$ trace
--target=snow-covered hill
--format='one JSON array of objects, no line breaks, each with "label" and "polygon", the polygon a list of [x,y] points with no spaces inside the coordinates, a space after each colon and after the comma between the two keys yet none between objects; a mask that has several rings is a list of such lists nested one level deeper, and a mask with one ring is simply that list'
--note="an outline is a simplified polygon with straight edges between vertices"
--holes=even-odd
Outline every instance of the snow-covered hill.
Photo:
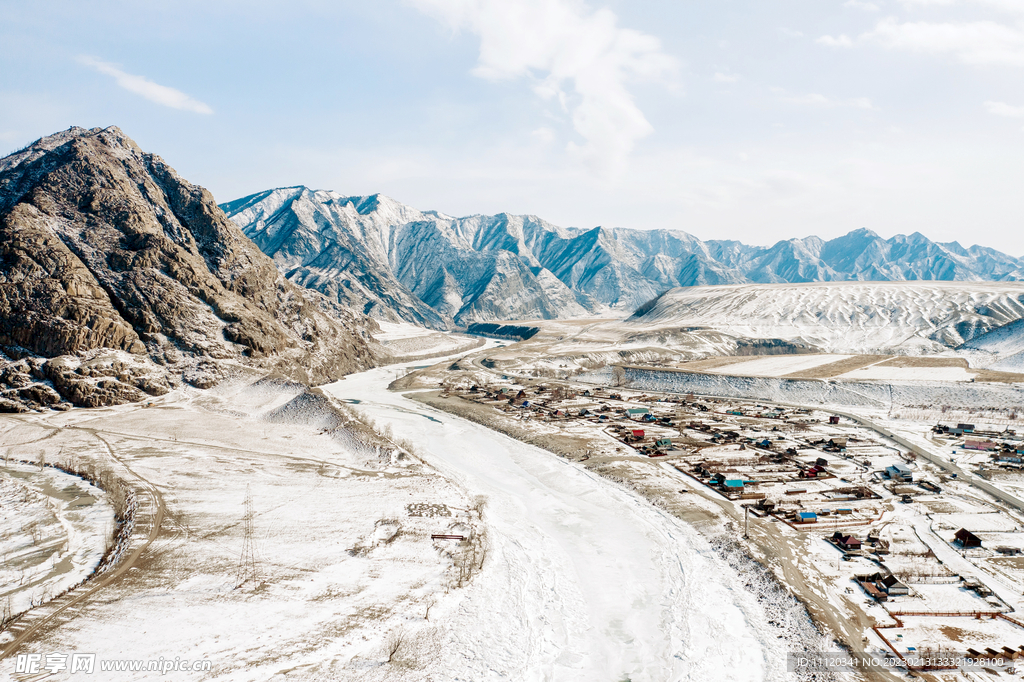
[{"label": "snow-covered hill", "polygon": [[378,318],[444,327],[501,319],[546,319],[629,312],[671,288],[703,285],[829,281],[924,280],[1000,281],[1024,279],[1024,261],[988,248],[934,243],[918,233],[885,240],[865,228],[828,242],[816,237],[784,240],[771,247],[748,246],[734,241],[702,241],[682,231],[560,228],[534,216],[504,214],[458,218],[432,211],[421,211],[380,195],[348,197],[335,192],[293,187],[267,191],[221,205],[224,211],[295,281]]},{"label": "snow-covered hill", "polygon": [[[935,351],[959,347],[966,342],[987,337],[992,331],[1024,317],[1024,283],[930,282],[853,282],[847,283],[766,284],[672,289],[638,310],[625,324],[650,329],[674,327],[709,327],[738,336],[753,338],[778,338],[804,343],[828,352],[853,353]],[[1018,337],[1017,342],[1023,351],[1024,345]]]},{"label": "snow-covered hill", "polygon": [[972,364],[1001,371],[1024,373],[1024,319],[1019,319],[1004,325],[972,339],[964,345],[962,350],[971,357]]}]

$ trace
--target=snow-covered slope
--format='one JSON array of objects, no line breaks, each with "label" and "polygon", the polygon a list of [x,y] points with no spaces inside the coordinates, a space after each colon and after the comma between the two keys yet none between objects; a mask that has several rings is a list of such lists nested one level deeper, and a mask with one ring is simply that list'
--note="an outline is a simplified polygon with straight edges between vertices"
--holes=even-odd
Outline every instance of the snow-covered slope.
[{"label": "snow-covered slope", "polygon": [[[1004,325],[968,341],[961,349],[966,353],[972,355],[973,364],[995,370],[1024,373],[1024,319],[1019,319]],[[977,350],[977,355],[970,353]]]},{"label": "snow-covered slope", "polygon": [[406,206],[381,195],[347,197],[338,193],[295,187],[267,191],[221,205],[227,214],[295,281],[383,320],[402,320],[439,327],[500,319],[565,318],[610,312],[626,313],[673,287],[748,283],[786,283],[822,281],[927,280],[995,281],[1024,279],[1024,261],[988,248],[935,243],[917,233],[885,240],[865,228],[828,242],[816,237],[784,240],[771,247],[752,247],[733,241],[702,241],[682,231],[558,227],[533,216],[504,214],[458,218]]},{"label": "snow-covered slope", "polygon": [[810,344],[828,352],[896,352],[933,351],[954,348],[1024,317],[1024,283],[926,282],[853,282],[847,283],[764,284],[682,288],[672,289],[638,310],[626,323],[646,329],[672,327],[708,327],[751,338],[778,338]]}]

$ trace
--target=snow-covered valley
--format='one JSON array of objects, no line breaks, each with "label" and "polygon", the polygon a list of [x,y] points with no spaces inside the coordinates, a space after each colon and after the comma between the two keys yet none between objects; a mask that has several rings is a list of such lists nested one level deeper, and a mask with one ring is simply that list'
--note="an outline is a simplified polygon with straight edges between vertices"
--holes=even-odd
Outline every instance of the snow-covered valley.
[{"label": "snow-covered valley", "polygon": [[[73,446],[83,462],[102,459],[109,451],[132,473],[161,491],[164,519],[156,538],[120,580],[73,607],[72,627],[43,627],[18,645],[19,654],[93,651],[101,661],[184,658],[211,663],[203,679],[331,679],[716,680],[786,679],[784,654],[794,641],[781,638],[743,576],[723,561],[698,531],[626,489],[538,449],[386,390],[403,368],[393,367],[351,376],[325,390],[371,419],[395,442],[414,442],[413,457],[392,448],[368,447],[338,431],[337,414],[291,383],[233,381],[210,391],[176,391],[146,407],[125,406],[30,417],[4,417],[7,441],[42,433],[50,458]],[[133,673],[108,671],[106,679],[138,680]],[[166,679],[195,679],[192,672],[172,671]],[[461,535],[466,541],[430,539],[437,533]],[[252,507],[252,535],[247,534],[247,505]],[[247,546],[251,548],[253,573],[248,575]]]}]

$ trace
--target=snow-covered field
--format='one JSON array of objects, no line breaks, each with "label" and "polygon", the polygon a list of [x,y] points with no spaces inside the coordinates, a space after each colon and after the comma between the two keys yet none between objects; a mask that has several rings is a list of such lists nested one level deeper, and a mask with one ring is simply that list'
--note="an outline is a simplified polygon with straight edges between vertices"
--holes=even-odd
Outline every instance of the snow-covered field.
[{"label": "snow-covered field", "polygon": [[[6,617],[23,612],[32,606],[46,601],[85,579],[100,563],[114,530],[114,512],[103,491],[80,478],[52,468],[17,463],[12,460],[0,465],[0,555],[0,613]],[[17,452],[20,448],[7,448]]]},{"label": "snow-covered field", "polygon": [[[271,382],[249,387],[243,381],[208,391],[179,390],[153,401],[153,408],[136,405],[4,418],[3,443],[47,436],[33,447],[46,449],[49,462],[64,448],[86,462],[112,456],[161,492],[165,513],[159,536],[125,576],[76,608],[73,623],[38,634],[18,652],[94,652],[100,660],[206,659],[213,666],[201,679],[245,680],[268,679],[287,670],[290,679],[372,679],[390,676],[394,669],[416,671],[407,661],[436,654],[433,620],[458,603],[454,596],[473,571],[469,563],[483,536],[474,501],[435,470],[394,450],[364,446],[336,428],[338,415],[319,407],[297,385]],[[471,538],[468,542],[432,541],[433,534],[459,533]],[[137,672],[106,673],[105,680],[139,680]],[[160,679],[199,680],[195,674],[178,672]],[[251,533],[246,532],[247,499],[251,499]],[[7,675],[14,659],[0,663],[0,672]],[[402,645],[387,664],[393,641]]]},{"label": "snow-covered field", "polygon": [[968,382],[974,380],[975,374],[962,367],[904,367],[885,364],[879,364],[857,369],[841,375],[841,379],[864,381],[900,381],[904,382],[925,381]]},{"label": "snow-covered field", "polygon": [[822,354],[824,355],[782,355],[743,359],[738,362],[718,366],[707,370],[712,373],[725,374],[737,374],[746,376],[767,377],[779,377],[798,372],[816,368],[853,357],[849,355],[844,355]]},{"label": "snow-covered field", "polygon": [[481,345],[481,341],[475,338],[458,334],[439,332],[407,323],[400,323],[377,321],[381,331],[373,335],[393,356],[411,359],[418,356],[431,357],[448,353],[463,352]]}]

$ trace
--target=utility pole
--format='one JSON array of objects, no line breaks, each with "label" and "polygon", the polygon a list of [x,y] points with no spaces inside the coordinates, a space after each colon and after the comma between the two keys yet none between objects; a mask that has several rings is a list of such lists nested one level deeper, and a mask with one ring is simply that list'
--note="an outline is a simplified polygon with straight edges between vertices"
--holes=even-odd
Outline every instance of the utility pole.
[{"label": "utility pole", "polygon": [[243,517],[243,544],[238,567],[237,586],[241,586],[246,582],[251,580],[258,585],[261,580],[256,554],[254,530],[254,514],[251,490],[247,485],[245,504],[245,513]]},{"label": "utility pole", "polygon": [[744,537],[745,539],[749,538],[749,506],[745,506],[744,509],[745,524]]}]

